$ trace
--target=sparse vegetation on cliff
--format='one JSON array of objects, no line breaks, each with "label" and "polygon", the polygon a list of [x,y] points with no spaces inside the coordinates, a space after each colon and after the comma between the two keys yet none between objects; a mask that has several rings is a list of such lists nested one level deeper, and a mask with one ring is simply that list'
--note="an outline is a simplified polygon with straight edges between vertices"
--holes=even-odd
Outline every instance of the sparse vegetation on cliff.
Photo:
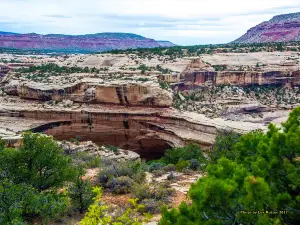
[{"label": "sparse vegetation on cliff", "polygon": [[80,73],[98,73],[102,71],[106,71],[108,69],[106,68],[99,68],[101,69],[85,67],[84,68],[75,66],[75,67],[60,66],[56,64],[52,63],[47,63],[49,64],[43,64],[39,66],[31,66],[28,68],[22,68],[17,70],[16,72],[23,73],[31,73],[38,72],[39,74],[52,73],[61,74]]},{"label": "sparse vegetation on cliff", "polygon": [[270,85],[260,86],[256,85],[243,87],[223,85],[221,85],[214,87],[203,87],[190,92],[189,94],[185,93],[183,98],[178,95],[173,98],[173,107],[181,110],[185,110],[193,112],[203,113],[211,117],[218,117],[227,110],[228,107],[229,106],[223,103],[238,102],[248,102],[250,101],[258,103],[265,106],[284,107],[288,107],[292,108],[296,104],[300,104],[300,91],[298,87],[287,88],[283,87],[278,87],[275,85]]},{"label": "sparse vegetation on cliff", "polygon": [[116,50],[110,51],[105,53],[120,54],[136,54],[144,58],[155,55],[165,56],[169,56],[171,59],[175,58],[179,58],[193,56],[199,56],[202,54],[228,53],[238,53],[261,52],[288,51],[293,51],[299,49],[300,42],[283,42],[281,43],[235,43],[212,45],[205,45],[183,46],[177,46],[166,48],[148,48],[144,49],[142,48],[138,49]]}]

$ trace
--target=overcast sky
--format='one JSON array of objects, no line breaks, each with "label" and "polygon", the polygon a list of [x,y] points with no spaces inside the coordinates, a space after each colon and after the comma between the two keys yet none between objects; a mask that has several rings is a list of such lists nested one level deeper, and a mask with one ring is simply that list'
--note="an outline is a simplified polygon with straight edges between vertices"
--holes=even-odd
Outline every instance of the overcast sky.
[{"label": "overcast sky", "polygon": [[234,40],[243,34],[251,27],[263,21],[269,20],[275,15],[287,13],[300,12],[300,0],[0,0],[0,31],[7,31],[24,33],[28,33],[32,32],[44,34],[51,33],[74,34],[100,33],[103,32],[121,32],[134,33],[158,40],[168,40],[181,45],[224,43]]}]

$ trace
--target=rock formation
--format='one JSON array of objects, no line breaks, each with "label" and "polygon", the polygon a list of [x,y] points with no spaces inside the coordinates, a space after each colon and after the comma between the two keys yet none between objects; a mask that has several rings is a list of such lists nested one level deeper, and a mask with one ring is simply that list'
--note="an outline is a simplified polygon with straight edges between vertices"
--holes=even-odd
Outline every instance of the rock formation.
[{"label": "rock formation", "polygon": [[145,83],[132,82],[116,81],[104,84],[100,81],[92,80],[84,80],[86,81],[65,85],[54,85],[32,82],[27,82],[19,83],[16,81],[9,82],[4,88],[7,93],[15,94],[24,99],[32,99],[46,101],[52,100],[57,101],[70,100],[75,102],[88,103],[106,103],[124,105],[139,105],[150,106],[167,107],[172,105],[172,94],[168,91],[160,88],[157,84],[149,82]]},{"label": "rock formation", "polygon": [[[67,140],[80,136],[82,141],[91,141],[100,146],[113,145],[121,149],[134,151],[143,158],[152,159],[161,157],[167,148],[183,146],[191,142],[200,144],[203,150],[209,150],[213,143],[218,132],[232,130],[239,133],[244,133],[256,129],[266,129],[267,123],[277,121],[286,116],[299,97],[295,94],[291,95],[287,92],[283,92],[281,99],[277,101],[280,106],[265,106],[269,102],[274,103],[271,92],[263,95],[268,101],[255,101],[251,96],[257,94],[250,91],[249,95],[243,94],[244,90],[233,86],[217,91],[221,84],[228,84],[240,86],[274,84],[295,86],[299,85],[299,73],[294,53],[286,53],[279,56],[275,53],[232,54],[227,54],[202,55],[196,58],[180,58],[172,59],[168,56],[141,57],[136,54],[95,54],[91,55],[79,54],[61,56],[44,56],[39,58],[15,56],[18,61],[33,63],[39,67],[11,71],[1,80],[0,103],[0,136],[10,145],[19,144],[21,131],[29,130],[54,136],[59,141]],[[81,68],[78,73],[59,69],[74,67]],[[12,56],[4,53],[2,58],[10,60]],[[50,66],[49,62],[59,65],[55,70]],[[263,66],[256,67],[258,58]],[[289,105],[283,105],[286,99],[290,99]],[[260,118],[251,118],[253,113]],[[84,72],[84,68],[94,68],[94,71],[88,69]],[[228,63],[220,68],[224,61]],[[279,110],[283,111],[278,114],[274,111]],[[173,92],[168,86],[174,87]]]},{"label": "rock formation", "polygon": [[222,53],[212,55],[204,55],[199,59],[192,60],[190,64],[187,65],[186,69],[182,72],[180,81],[185,84],[179,87],[180,90],[194,88],[198,86],[209,85],[217,86],[218,85],[235,85],[239,86],[258,85],[299,86],[300,84],[299,56],[295,53],[290,53]]},{"label": "rock formation", "polygon": [[240,86],[255,85],[279,85],[283,86],[286,85],[295,86],[300,85],[300,71],[287,72],[285,71],[260,72],[248,71],[222,71],[218,72],[206,71],[196,71],[198,72],[186,73],[184,81],[186,82],[190,82],[194,85],[204,85],[205,83],[209,83],[213,85],[236,85]]},{"label": "rock formation", "polygon": [[300,41],[300,12],[297,13],[278,15],[274,17],[269,21],[264,22],[248,30],[246,34],[232,42],[235,43],[252,43],[275,42],[281,42]]},{"label": "rock formation", "polygon": [[0,32],[0,47],[7,48],[21,49],[28,50],[41,50],[46,51],[48,50],[62,52],[99,52],[117,49],[140,48],[150,48],[164,46],[173,46],[174,44],[167,42],[158,42],[154,40],[143,37],[139,35],[127,33],[101,33],[97,34],[77,35],[68,35],[54,34],[42,35],[33,33],[27,34],[19,34],[3,32]]}]

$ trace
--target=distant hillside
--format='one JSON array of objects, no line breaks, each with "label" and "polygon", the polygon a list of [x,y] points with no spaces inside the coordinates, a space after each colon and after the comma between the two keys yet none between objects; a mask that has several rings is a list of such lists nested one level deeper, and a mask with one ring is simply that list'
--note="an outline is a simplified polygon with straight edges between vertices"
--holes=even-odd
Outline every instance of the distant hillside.
[{"label": "distant hillside", "polygon": [[253,43],[276,42],[281,42],[300,41],[300,12],[296,13],[286,14],[274,16],[270,21],[263,22],[260,24],[248,30],[247,33],[242,36],[232,43]]},{"label": "distant hillside", "polygon": [[160,46],[163,47],[171,47],[176,46],[176,45],[169,41],[157,41]]},{"label": "distant hillside", "polygon": [[140,48],[144,48],[165,47],[165,45],[171,45],[172,43],[165,41],[164,43],[158,42],[153,39],[149,39],[139,35],[128,33],[100,33],[96,34],[76,35],[51,34],[43,35],[34,33],[26,34],[19,34],[7,32],[0,32],[0,47],[5,48],[10,48],[26,50],[51,50],[61,52],[67,51],[68,52],[100,52],[118,49]]}]

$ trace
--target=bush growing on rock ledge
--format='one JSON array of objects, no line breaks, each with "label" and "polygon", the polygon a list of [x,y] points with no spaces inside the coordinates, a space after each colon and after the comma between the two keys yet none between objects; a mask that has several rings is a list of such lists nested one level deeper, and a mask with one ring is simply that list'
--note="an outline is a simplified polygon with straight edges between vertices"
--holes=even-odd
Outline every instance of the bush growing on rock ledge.
[{"label": "bush growing on rock ledge", "polygon": [[170,87],[168,83],[164,81],[159,81],[160,88],[165,89],[169,89],[169,87]]},{"label": "bush growing on rock ledge", "polygon": [[120,153],[119,152],[119,149],[115,146],[111,145],[108,145],[104,147],[112,151],[116,154]]}]

